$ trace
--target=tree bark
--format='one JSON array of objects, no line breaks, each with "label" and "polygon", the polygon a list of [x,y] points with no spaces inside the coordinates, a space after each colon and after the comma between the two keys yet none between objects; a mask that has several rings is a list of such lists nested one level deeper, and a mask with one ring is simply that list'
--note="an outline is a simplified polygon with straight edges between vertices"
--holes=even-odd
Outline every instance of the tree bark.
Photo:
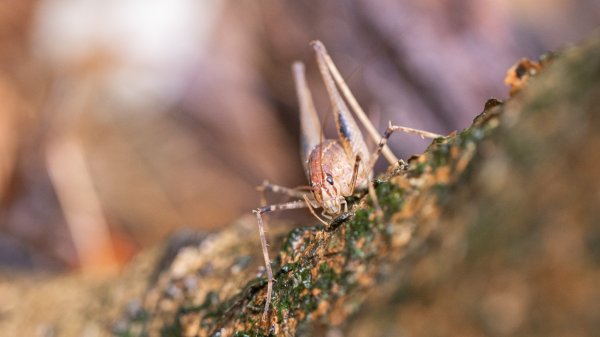
[{"label": "tree bark", "polygon": [[[292,335],[408,336],[455,335],[487,336],[522,335],[559,336],[567,335],[592,336],[597,332],[600,313],[597,301],[600,297],[600,191],[600,39],[597,33],[588,41],[541,62],[542,67],[531,70],[525,85],[514,90],[516,95],[504,103],[492,99],[468,129],[435,140],[423,154],[410,159],[405,166],[392,167],[376,181],[379,200],[386,214],[383,223],[377,222],[369,196],[357,195],[352,214],[328,227],[298,227],[289,232],[271,224],[279,233],[270,237],[276,283],[268,322],[261,322],[267,282],[261,273],[257,229],[251,214],[226,229],[179,249],[149,288],[138,311],[121,316],[117,336],[233,336]],[[512,76],[524,77],[521,69]]]},{"label": "tree bark", "polygon": [[248,214],[217,233],[181,233],[168,244],[161,260],[155,250],[145,253],[120,279],[89,282],[75,278],[34,281],[11,277],[12,282],[0,284],[4,315],[15,319],[0,320],[0,331],[11,335],[78,336],[88,334],[126,336],[262,336],[266,335],[387,336],[505,336],[509,335],[546,336],[594,336],[598,332],[600,287],[600,123],[600,37],[597,33],[581,45],[563,51],[533,66],[514,67],[508,75],[515,95],[504,103],[491,99],[469,128],[435,140],[423,154],[391,168],[376,180],[376,189],[386,217],[378,223],[368,196],[359,193],[352,198],[353,211],[326,228],[290,215],[271,219],[270,241],[276,280],[269,321],[261,322],[267,284],[261,269],[261,255],[254,215]]}]

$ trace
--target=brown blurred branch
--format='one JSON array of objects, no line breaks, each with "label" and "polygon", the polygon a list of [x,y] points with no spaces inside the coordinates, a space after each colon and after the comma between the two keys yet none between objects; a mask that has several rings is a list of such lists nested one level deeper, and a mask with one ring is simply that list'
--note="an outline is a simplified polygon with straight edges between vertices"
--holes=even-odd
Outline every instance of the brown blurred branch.
[{"label": "brown blurred branch", "polygon": [[359,337],[375,330],[387,336],[402,331],[415,335],[564,335],[576,326],[578,335],[593,336],[596,332],[598,287],[598,229],[599,177],[600,120],[595,108],[600,105],[600,34],[596,35],[582,46],[567,50],[528,80],[527,87],[504,104],[492,99],[470,128],[433,142],[424,154],[410,160],[407,172],[395,171],[380,179],[377,189],[388,219],[384,226],[376,224],[367,197],[358,203],[353,216],[328,229],[316,227],[295,229],[286,235],[278,255],[272,314],[268,323],[260,323],[265,293],[265,277],[254,277],[258,248],[252,217],[243,218],[220,233],[180,251],[171,264],[161,272],[155,284],[150,287],[137,317],[125,316],[117,334],[205,336],[214,335],[326,335],[337,332]]}]

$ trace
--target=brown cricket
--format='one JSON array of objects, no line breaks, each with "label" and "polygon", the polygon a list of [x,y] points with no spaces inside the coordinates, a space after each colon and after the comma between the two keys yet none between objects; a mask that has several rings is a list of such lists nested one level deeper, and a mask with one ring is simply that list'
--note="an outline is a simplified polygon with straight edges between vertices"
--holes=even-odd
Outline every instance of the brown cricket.
[{"label": "brown cricket", "polygon": [[[437,138],[441,135],[415,129],[390,124],[383,136],[380,136],[352,94],[327,52],[323,44],[319,40],[311,43],[315,51],[319,69],[329,96],[338,135],[338,140],[323,139],[321,125],[305,78],[304,65],[300,62],[295,62],[292,67],[300,108],[301,138],[301,155],[304,168],[309,184],[308,190],[287,188],[264,181],[258,190],[285,194],[299,199],[284,203],[265,206],[252,210],[256,215],[268,281],[264,310],[262,319],[266,320],[272,295],[273,275],[271,267],[262,214],[278,210],[308,208],[315,217],[326,226],[336,216],[348,211],[348,205],[345,198],[351,196],[356,188],[363,189],[368,188],[379,214],[381,214],[371,182],[375,163],[381,152],[392,165],[399,161],[386,145],[388,139],[394,131],[399,130],[429,138]],[[361,132],[347,105],[346,101],[373,139],[378,145],[374,151],[369,152]],[[321,217],[315,212],[316,208],[322,208]]]}]

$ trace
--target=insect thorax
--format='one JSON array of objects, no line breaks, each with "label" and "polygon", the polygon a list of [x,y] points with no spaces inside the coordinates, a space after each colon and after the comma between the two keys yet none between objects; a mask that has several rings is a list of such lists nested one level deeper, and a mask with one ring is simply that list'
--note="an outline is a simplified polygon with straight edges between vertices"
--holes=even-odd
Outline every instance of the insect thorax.
[{"label": "insect thorax", "polygon": [[[308,159],[308,170],[307,175],[316,200],[321,204],[325,200],[348,196],[352,193],[353,188],[352,183],[352,178],[355,158],[349,158],[343,148],[338,141],[332,140],[325,140],[313,149]],[[366,174],[362,169],[355,184],[360,188],[365,187],[368,181]]]}]

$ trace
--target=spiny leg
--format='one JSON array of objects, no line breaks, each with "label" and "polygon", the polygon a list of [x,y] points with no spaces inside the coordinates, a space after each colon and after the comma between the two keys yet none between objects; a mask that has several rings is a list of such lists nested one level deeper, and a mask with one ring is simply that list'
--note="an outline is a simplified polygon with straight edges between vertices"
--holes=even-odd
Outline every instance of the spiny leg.
[{"label": "spiny leg", "polygon": [[348,203],[345,198],[342,197],[342,200],[340,202],[341,205],[343,205],[343,213],[347,213],[348,211]]},{"label": "spiny leg", "polygon": [[263,220],[261,215],[265,213],[272,212],[278,210],[297,209],[307,207],[307,203],[303,200],[294,201],[275,205],[264,206],[252,211],[256,214],[261,244],[268,279],[267,288],[267,294],[266,294],[264,311],[261,320],[266,321],[267,316],[271,299],[273,282],[273,274],[271,268],[267,242],[265,233]]},{"label": "spiny leg", "polygon": [[[310,196],[308,192],[306,192],[270,183],[266,180],[257,188],[261,193],[261,208],[253,211],[257,216],[257,220],[259,228],[259,232],[268,279],[266,300],[265,307],[262,319],[265,320],[268,310],[272,293],[272,288],[273,276],[268,253],[268,243],[267,245],[265,226],[266,220],[260,215],[278,210],[295,209],[308,207],[311,213],[323,224],[328,225],[326,221],[320,218],[315,212],[314,207],[319,207],[316,203]],[[302,200],[267,206],[265,193],[266,191],[283,194],[289,196],[302,198]]]},{"label": "spiny leg", "polygon": [[[295,188],[290,188],[279,185],[273,184],[266,180],[264,180],[262,184],[256,189],[263,193],[267,191],[275,193],[282,194],[292,197],[302,198],[309,192],[299,190]],[[261,206],[266,206],[266,201],[263,205],[262,203]]]},{"label": "spiny leg", "polygon": [[352,195],[356,186],[356,183],[358,175],[359,167],[361,162],[361,158],[360,155],[356,155],[355,160],[352,177],[351,180],[351,188],[350,195]]},{"label": "spiny leg", "polygon": [[380,141],[379,142],[377,147],[374,152],[371,156],[371,161],[369,164],[369,168],[372,170],[384,147],[392,133],[396,131],[402,131],[408,133],[417,134],[424,138],[433,138],[431,139],[439,138],[444,136],[437,134],[420,130],[399,126],[393,125],[389,121],[389,125]]},{"label": "spiny leg", "polygon": [[392,128],[391,132],[397,131],[401,131],[410,134],[414,134],[419,135],[422,139],[427,138],[433,139],[437,138],[444,137],[443,135],[417,129],[401,126],[392,125],[390,121],[389,124],[388,129]]},{"label": "spiny leg", "polygon": [[320,222],[326,226],[328,226],[328,222],[324,220],[316,214],[316,213],[314,209],[315,208],[319,206],[307,196],[309,195],[304,195],[304,201],[305,201],[308,208],[312,215],[320,221]]},{"label": "spiny leg", "polygon": [[[317,53],[324,61],[329,71],[332,75],[336,83],[339,87],[342,93],[361,122],[375,142],[379,142],[381,136],[372,123],[352,93],[339,72],[328,53],[324,45],[319,41],[313,41],[311,44]],[[383,153],[386,159],[392,164],[398,163],[398,159],[386,145],[383,150]]]},{"label": "spiny leg", "polygon": [[317,112],[310,91],[306,82],[304,65],[300,62],[295,62],[292,66],[292,70],[298,99],[300,108],[301,154],[303,164],[305,172],[308,172],[308,168],[307,164],[310,153],[322,140],[322,130]]},{"label": "spiny leg", "polygon": [[375,212],[376,218],[379,223],[382,225],[384,220],[383,211],[378,200],[378,199],[374,185],[374,182],[369,181],[368,188],[369,195],[371,198]]},{"label": "spiny leg", "polygon": [[[312,197],[308,191],[302,191],[295,188],[290,188],[282,186],[269,183],[267,180],[264,180],[261,186],[256,187],[261,193],[261,207],[266,205],[265,191],[282,194],[293,197],[302,198],[306,202],[306,206],[308,207],[310,212],[321,222],[327,226],[327,222],[322,219],[318,216],[314,210],[314,208],[320,207]],[[311,189],[311,186],[302,186],[302,188]]]},{"label": "spiny leg", "polygon": [[[385,132],[383,136],[380,140],[377,147],[374,152],[371,156],[371,160],[369,164],[368,168],[371,172],[374,168],[375,164],[388,140],[392,133],[399,130],[407,133],[416,134],[424,138],[434,138],[443,137],[443,136],[433,133],[415,129],[401,126],[396,126],[391,124],[390,122],[388,127]],[[369,184],[369,193],[373,202],[374,207],[376,211],[377,218],[381,221],[383,220],[383,212],[378,201],[377,195],[375,190],[373,184]]]},{"label": "spiny leg", "polygon": [[317,60],[320,72],[327,90],[334,116],[339,139],[349,159],[357,155],[366,159],[370,155],[362,134],[355,120],[338,90],[325,61],[322,54],[317,52]]},{"label": "spiny leg", "polygon": [[[311,186],[301,186],[294,188],[290,188],[283,186],[270,183],[268,180],[264,180],[262,184],[256,188],[260,193],[261,196],[260,201],[261,201],[260,206],[263,207],[268,205],[266,196],[266,192],[270,192],[284,195],[288,197],[292,197],[301,199],[305,199],[308,203],[311,199],[310,194]],[[268,227],[268,222],[266,216],[263,220],[265,224],[265,227]],[[284,202],[288,202],[287,198]]]}]

